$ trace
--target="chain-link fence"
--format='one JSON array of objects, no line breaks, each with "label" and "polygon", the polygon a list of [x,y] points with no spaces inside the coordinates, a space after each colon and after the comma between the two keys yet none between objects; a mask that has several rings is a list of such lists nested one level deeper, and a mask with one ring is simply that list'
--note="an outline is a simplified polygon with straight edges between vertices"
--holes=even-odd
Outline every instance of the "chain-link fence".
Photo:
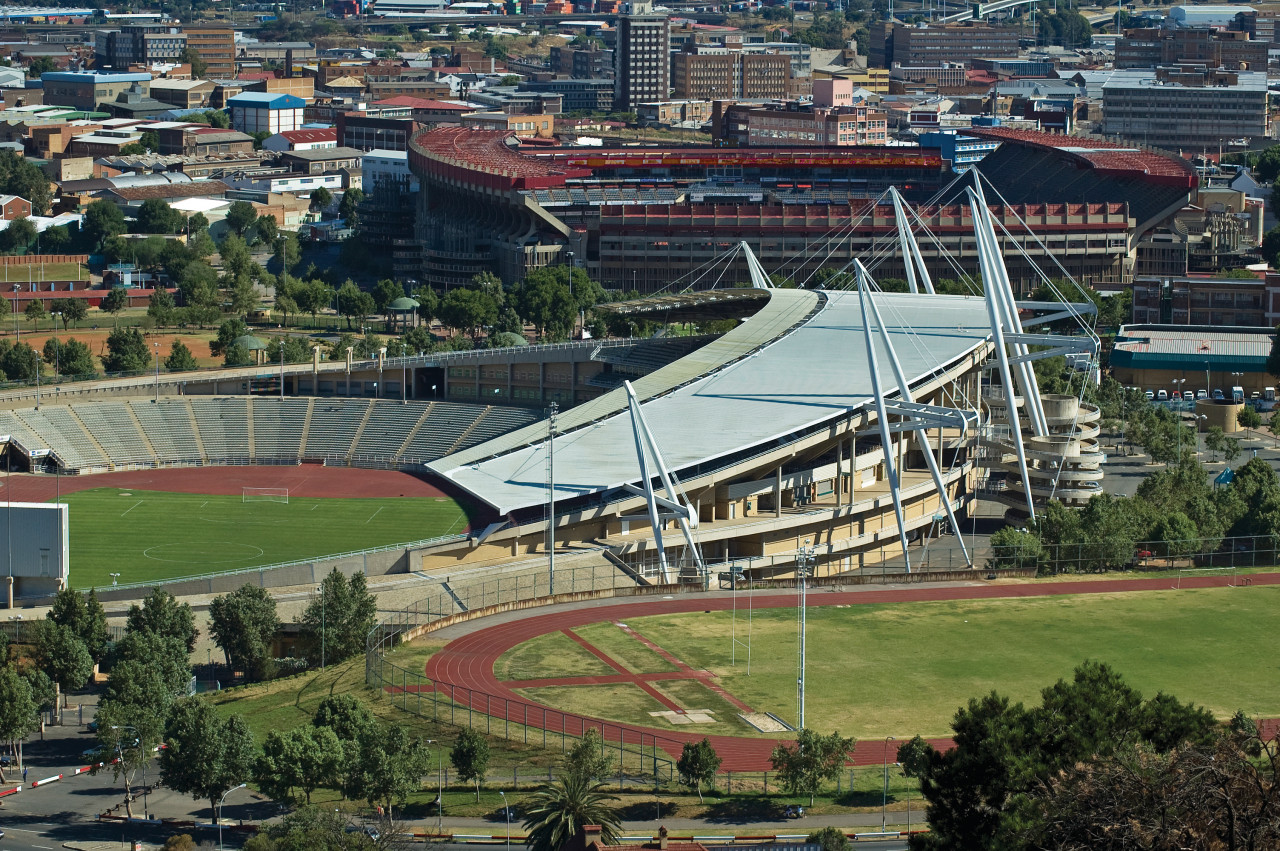
[{"label": "chain-link fence", "polygon": [[974,564],[1004,568],[1038,568],[1041,573],[1096,573],[1124,569],[1143,571],[1232,570],[1274,567],[1280,560],[1280,535],[1230,537],[1210,540],[1200,539],[1141,541],[1134,542],[1121,537],[1056,544],[1040,544],[1030,541],[985,548],[983,561]]}]

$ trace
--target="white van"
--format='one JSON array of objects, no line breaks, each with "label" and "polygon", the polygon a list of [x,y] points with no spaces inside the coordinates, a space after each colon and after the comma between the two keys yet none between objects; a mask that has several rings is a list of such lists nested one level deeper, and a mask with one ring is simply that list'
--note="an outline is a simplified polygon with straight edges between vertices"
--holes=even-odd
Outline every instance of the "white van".
[{"label": "white van", "polygon": [[1239,386],[1232,386],[1232,398],[1235,403],[1243,403],[1246,397],[1243,387]]}]

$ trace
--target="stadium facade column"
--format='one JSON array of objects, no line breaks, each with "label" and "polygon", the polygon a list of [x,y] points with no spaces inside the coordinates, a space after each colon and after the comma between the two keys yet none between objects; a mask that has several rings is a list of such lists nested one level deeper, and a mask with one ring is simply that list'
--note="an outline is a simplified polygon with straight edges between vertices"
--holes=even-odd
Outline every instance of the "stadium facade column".
[{"label": "stadium facade column", "polygon": [[775,514],[775,518],[780,518],[782,515],[781,509],[782,505],[782,466],[778,465],[775,471],[774,496]]},{"label": "stadium facade column", "polygon": [[836,467],[834,487],[836,499],[836,508],[839,509],[842,505],[842,497],[843,481],[842,477],[843,465],[843,441],[838,441],[836,447],[837,454],[836,461]]},{"label": "stadium facade column", "polygon": [[9,610],[14,608],[14,592],[15,578],[11,575],[6,577],[7,583],[7,601],[6,606]]}]

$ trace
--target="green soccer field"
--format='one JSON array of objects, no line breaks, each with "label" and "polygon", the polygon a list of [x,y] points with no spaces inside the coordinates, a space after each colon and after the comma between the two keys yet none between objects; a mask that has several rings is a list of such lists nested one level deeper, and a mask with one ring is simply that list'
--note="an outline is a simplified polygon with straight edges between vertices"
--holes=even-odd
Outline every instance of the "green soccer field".
[{"label": "green soccer field", "polygon": [[290,497],[288,503],[256,501],[245,503],[239,497],[104,488],[77,492],[61,499],[70,505],[70,580],[76,588],[111,585],[111,572],[120,573],[120,583],[143,582],[238,569],[424,539],[464,531],[468,520],[463,506],[451,498],[383,498],[335,499]]},{"label": "green soccer field", "polygon": [[[995,690],[1018,701],[1036,702],[1041,688],[1069,675],[1086,658],[1108,662],[1132,685],[1149,696],[1161,691],[1204,706],[1223,719],[1239,708],[1256,717],[1280,716],[1280,691],[1275,688],[1276,668],[1274,642],[1280,586],[1251,587],[974,601],[808,608],[806,710],[808,726],[865,738],[890,735],[947,736],[953,712],[970,698]],[[797,647],[795,609],[755,610],[751,632],[752,674],[746,675],[745,648],[739,646],[737,667],[730,667],[730,614],[722,612],[626,619],[626,625],[694,667],[716,672],[721,686],[757,711],[769,711],[794,724],[796,712]],[[528,698],[575,711],[591,705],[591,714],[636,723],[635,713],[594,698],[590,686],[567,689],[523,688]],[[575,631],[616,660],[639,643],[611,624],[596,624]],[[554,664],[520,672],[525,679],[554,676]],[[708,733],[741,734],[731,723],[698,729]],[[738,638],[746,640],[747,620],[740,606],[737,624]]]}]

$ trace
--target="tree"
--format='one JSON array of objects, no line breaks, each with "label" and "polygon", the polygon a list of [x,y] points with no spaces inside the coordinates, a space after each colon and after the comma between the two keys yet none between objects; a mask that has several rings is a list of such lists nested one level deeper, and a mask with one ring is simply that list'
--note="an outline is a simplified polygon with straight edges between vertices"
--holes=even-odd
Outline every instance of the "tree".
[{"label": "tree", "polygon": [[520,286],[516,294],[516,305],[519,315],[526,321],[533,324],[539,337],[547,335],[554,339],[566,339],[578,314],[578,307],[568,286],[569,272],[568,267],[557,267],[557,269],[543,268],[531,270]]},{"label": "tree", "polygon": [[194,370],[198,368],[198,364],[189,348],[178,339],[172,341],[170,353],[163,363],[166,370],[173,372]]},{"label": "tree", "polygon": [[84,300],[72,298],[57,298],[50,301],[50,312],[59,314],[64,330],[86,318],[89,311]]},{"label": "tree", "polygon": [[208,69],[208,65],[195,48],[190,46],[183,49],[179,56],[179,61],[184,64],[189,64],[191,68],[191,74],[193,78],[204,78]]},{"label": "tree", "polygon": [[172,318],[175,307],[173,296],[167,289],[158,288],[153,291],[148,304],[147,315],[156,321],[157,325],[167,325]]},{"label": "tree", "polygon": [[93,672],[93,661],[83,640],[71,628],[46,620],[38,628],[36,643],[36,655],[39,666],[58,686],[64,698],[70,692],[80,689],[89,679]]},{"label": "tree", "polygon": [[405,296],[403,286],[398,282],[388,279],[382,279],[377,282],[373,288],[372,295],[377,313],[385,313],[387,306],[392,302]]},{"label": "tree", "polygon": [[[0,741],[9,742],[20,740],[39,726],[36,703],[33,697],[30,684],[12,668],[3,665],[0,669]],[[0,783],[6,782],[2,765],[0,765]]]},{"label": "tree", "polygon": [[358,208],[364,197],[363,190],[356,188],[344,191],[339,207],[339,217],[345,221],[349,227],[354,228],[358,227]]},{"label": "tree", "polygon": [[161,234],[173,234],[180,233],[184,228],[186,223],[183,214],[175,210],[165,201],[161,199],[149,199],[143,202],[136,215],[138,229],[140,233]]},{"label": "tree", "polygon": [[318,187],[311,191],[309,204],[310,210],[314,212],[319,211],[321,212],[328,208],[332,202],[332,194],[326,187]]},{"label": "tree", "polygon": [[[380,805],[388,810],[395,805],[403,805],[409,794],[421,787],[421,778],[428,768],[429,755],[421,739],[411,738],[406,728],[397,724],[384,726],[369,724],[360,731],[356,750],[357,758],[348,773],[350,791],[367,801],[371,805]],[[487,760],[487,742],[481,737]],[[459,775],[465,782],[467,778],[460,769]]]},{"label": "tree", "polygon": [[299,620],[307,639],[309,658],[318,659],[321,648],[329,662],[339,661],[364,652],[366,636],[373,627],[377,611],[376,600],[368,591],[364,574],[356,572],[347,580],[336,567],[322,580],[320,597],[311,601]]},{"label": "tree", "polygon": [[1249,429],[1257,429],[1261,427],[1262,423],[1262,418],[1259,412],[1249,405],[1244,405],[1237,413],[1237,422],[1242,428]]},{"label": "tree", "polygon": [[1039,568],[1045,554],[1040,538],[1037,534],[1011,526],[1005,526],[995,532],[990,539],[992,555],[988,565],[993,568]]},{"label": "tree", "polygon": [[271,672],[271,643],[280,627],[275,600],[266,589],[247,583],[234,592],[214,598],[209,606],[210,634],[225,654],[229,665],[244,670],[247,681],[256,681],[268,678]]},{"label": "tree", "polygon": [[66,376],[77,376],[96,374],[92,353],[87,345],[72,338],[64,340],[49,338],[45,344],[43,353],[45,362],[55,366],[58,374]]},{"label": "tree", "polygon": [[[158,671],[148,664],[134,659],[127,659],[115,665],[95,717],[98,726],[97,733],[104,759],[117,779],[121,780],[124,788],[126,813],[132,817],[132,782],[136,772],[151,763],[152,751],[163,741],[165,717],[175,698]],[[111,754],[117,759],[111,763]]]},{"label": "tree", "polygon": [[93,246],[100,247],[110,238],[126,232],[127,226],[124,215],[116,205],[108,201],[100,200],[91,203],[85,208],[83,225],[81,229]]},{"label": "tree", "polygon": [[603,737],[598,729],[592,728],[587,730],[568,752],[563,761],[564,774],[581,777],[591,784],[603,781],[609,776],[613,761],[611,755],[606,753]]},{"label": "tree", "polygon": [[245,240],[237,233],[228,234],[219,247],[218,252],[221,258],[224,270],[233,279],[247,278],[251,275],[253,268],[253,262]]},{"label": "tree", "polygon": [[330,806],[301,807],[288,814],[279,822],[267,824],[245,843],[243,851],[310,851],[317,848],[326,851],[369,851],[377,845],[363,832],[350,830],[347,821]]},{"label": "tree", "polygon": [[28,217],[22,217],[12,221],[4,231],[0,231],[0,251],[9,254],[23,254],[34,243],[37,237],[37,230]]},{"label": "tree", "polygon": [[31,202],[33,215],[45,215],[49,210],[51,199],[50,181],[42,169],[33,162],[14,151],[0,152],[0,194],[12,194],[23,198]]},{"label": "tree", "polygon": [[[807,836],[805,843],[819,845],[822,851],[849,851],[851,844],[846,834],[838,828],[829,826]],[[769,7],[773,9],[782,7]]]},{"label": "tree", "polygon": [[94,663],[100,662],[106,652],[109,636],[104,609],[92,588],[86,597],[69,586],[58,591],[46,619],[68,629],[83,642]]},{"label": "tree", "polygon": [[150,632],[160,636],[178,639],[185,645],[188,653],[193,652],[198,632],[194,624],[194,617],[189,604],[179,602],[168,592],[160,588],[156,588],[144,599],[141,607],[135,604],[130,607],[127,619],[127,632]]},{"label": "tree", "polygon": [[188,794],[197,800],[209,800],[214,817],[221,816],[216,810],[220,797],[231,788],[250,779],[255,753],[253,736],[243,718],[237,715],[224,719],[201,697],[185,697],[175,702],[170,709],[164,728],[165,748],[160,751],[160,774],[165,786],[182,794]]},{"label": "tree", "polygon": [[104,368],[109,373],[135,373],[145,371],[150,366],[151,355],[144,337],[138,329],[133,327],[117,327],[110,332],[107,341],[108,354],[103,359]]},{"label": "tree", "polygon": [[38,713],[48,713],[57,708],[58,695],[56,686],[50,677],[43,671],[37,668],[27,668],[19,673],[31,688],[32,698]]},{"label": "tree", "polygon": [[36,352],[26,343],[18,343],[3,354],[3,370],[8,379],[14,381],[29,381],[35,379],[40,368],[40,359]]},{"label": "tree", "polygon": [[617,799],[604,792],[604,786],[589,784],[581,777],[563,777],[538,789],[525,801],[526,816],[523,823],[526,833],[526,846],[529,851],[560,851],[581,837],[586,825],[598,825],[601,829],[601,842],[606,845],[618,845],[622,826],[616,810],[607,803]]},{"label": "tree", "polygon": [[[294,270],[300,260],[300,246],[296,233],[288,232],[278,233],[277,238],[272,242],[275,246],[274,259],[279,266],[279,272],[283,274]],[[265,216],[260,222],[268,220]],[[270,219],[273,223],[275,219]]]},{"label": "tree", "polygon": [[312,721],[313,726],[331,728],[340,741],[356,741],[364,730],[376,722],[367,707],[353,696],[348,694],[329,696],[321,702]]},{"label": "tree", "polygon": [[909,777],[921,777],[928,764],[928,753],[929,745],[921,736],[917,735],[899,746],[896,755],[896,760],[901,766],[904,774]]},{"label": "tree", "polygon": [[352,320],[362,320],[376,311],[375,299],[372,294],[361,291],[349,278],[336,292],[338,313],[347,319],[347,328],[352,329]]},{"label": "tree", "polygon": [[[118,313],[128,305],[128,292],[122,287],[113,287],[102,299],[99,306],[101,310],[114,315]],[[158,289],[156,292],[163,291]]]},{"label": "tree", "polygon": [[43,74],[57,71],[57,65],[51,57],[47,56],[36,56],[28,65],[26,71],[27,78],[35,79],[40,78]]},{"label": "tree", "polygon": [[770,758],[771,765],[778,774],[779,783],[791,794],[808,794],[812,805],[817,792],[823,783],[836,778],[844,765],[855,739],[841,737],[837,731],[825,737],[806,728],[800,731],[794,747],[782,743],[775,747]]},{"label": "tree", "polygon": [[722,761],[707,737],[699,742],[687,742],[683,745],[682,752],[676,767],[682,783],[695,789],[701,802],[703,801],[702,788],[704,784],[709,787],[714,786],[714,780]]},{"label": "tree", "polygon": [[47,316],[43,303],[37,300],[31,300],[24,309],[24,315],[26,320],[30,322],[38,329],[39,322]]},{"label": "tree", "polygon": [[341,743],[331,729],[304,725],[282,733],[271,731],[264,742],[261,756],[256,762],[253,773],[255,783],[267,794],[279,800],[292,800],[294,788],[302,792],[308,804],[315,789],[335,784],[343,753]]},{"label": "tree", "polygon": [[1075,765],[1108,756],[1129,745],[1143,744],[1163,753],[1183,742],[1204,742],[1216,726],[1211,714],[1162,695],[1147,702],[1106,665],[1088,661],[1077,668],[1071,681],[1061,680],[1041,692],[1041,705],[1027,708],[995,693],[971,700],[957,712],[952,724],[955,747],[943,753],[929,747],[920,786],[928,804],[929,838],[912,838],[912,849],[1024,847],[1006,843],[1011,832],[1022,828],[1029,799]]},{"label": "tree", "polygon": [[257,218],[257,213],[252,203],[245,201],[235,201],[229,206],[225,219],[227,224],[237,236],[243,237],[249,228],[253,226]]},{"label": "tree", "polygon": [[479,787],[485,775],[490,757],[489,744],[482,734],[471,728],[464,728],[460,732],[450,752],[450,761],[462,782],[474,781],[477,803],[479,798]]},{"label": "tree", "polygon": [[465,332],[475,339],[481,327],[494,323],[498,316],[498,306],[492,295],[476,289],[461,287],[450,290],[440,304],[438,317],[443,324]]}]

